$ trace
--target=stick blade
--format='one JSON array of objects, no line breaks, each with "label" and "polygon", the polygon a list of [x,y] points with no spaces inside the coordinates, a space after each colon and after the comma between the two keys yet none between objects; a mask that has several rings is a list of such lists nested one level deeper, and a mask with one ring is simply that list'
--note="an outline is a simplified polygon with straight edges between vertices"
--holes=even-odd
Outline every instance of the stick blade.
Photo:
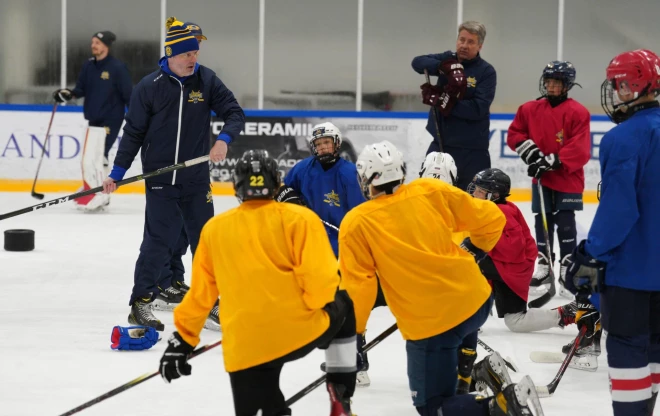
[{"label": "stick blade", "polygon": [[44,194],[37,193],[32,191],[31,196],[39,200],[43,200],[45,196]]},{"label": "stick blade", "polygon": [[552,394],[549,390],[548,386],[535,386],[537,394],[539,398],[547,398],[552,396]]}]

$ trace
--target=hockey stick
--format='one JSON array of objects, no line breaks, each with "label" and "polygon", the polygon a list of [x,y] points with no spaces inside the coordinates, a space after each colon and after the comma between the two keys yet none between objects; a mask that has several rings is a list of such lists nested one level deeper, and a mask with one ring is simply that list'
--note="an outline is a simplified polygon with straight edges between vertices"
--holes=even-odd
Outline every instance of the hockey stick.
[{"label": "hockey stick", "polygon": [[552,250],[550,243],[547,219],[544,201],[543,190],[540,177],[537,181],[537,188],[539,196],[543,226],[544,237],[546,244],[546,252],[547,256],[551,281],[550,286],[547,292],[538,298],[530,302],[528,306],[531,308],[540,308],[550,301],[556,293],[555,282],[555,277],[553,267],[553,262],[551,254]]},{"label": "hockey stick", "polygon": [[[97,193],[103,191],[103,186],[94,188],[69,195],[39,204],[0,215],[0,220],[6,219],[30,212],[45,208],[79,198],[85,196]],[[209,156],[207,155],[159,169],[158,170],[128,178],[117,182],[116,183],[118,187],[127,184],[139,181],[195,165],[209,161]]]},{"label": "hockey stick", "polygon": [[[439,147],[439,151],[443,153],[443,144],[441,135],[439,127],[438,114],[437,116],[436,108],[432,106],[431,108],[433,116],[436,132]],[[430,84],[430,77],[427,69],[425,69],[424,72],[426,80],[427,83]]]},{"label": "hockey stick", "polygon": [[536,386],[538,396],[544,398],[551,397],[554,393],[559,383],[570,363],[580,343],[586,334],[587,328],[585,324],[581,329],[578,335],[575,340],[573,345],[563,361],[557,374],[551,382],[546,386]]},{"label": "hockey stick", "polygon": [[[61,416],[67,416],[72,415],[92,406],[104,400],[116,395],[140,384],[160,374],[158,370],[154,372],[144,374],[114,389],[83,404],[60,415]],[[218,346],[222,344],[222,339],[212,344],[206,345],[195,350],[187,358],[191,359]]]},{"label": "hockey stick", "polygon": [[328,227],[335,230],[335,231],[339,232],[339,228],[330,223],[323,220],[321,220],[322,223]]},{"label": "hockey stick", "polygon": [[[316,380],[290,398],[286,400],[285,404],[288,407],[292,405],[299,400],[314,390],[325,382],[327,374],[325,374]],[[397,324],[395,323],[367,344],[364,347],[363,352],[366,353],[390,335],[395,332],[398,328]]]},{"label": "hockey stick", "polygon": [[49,136],[54,117],[58,106],[58,102],[55,102],[52,111],[46,134],[42,148],[41,156],[39,160],[37,169],[31,191],[31,196],[39,200],[44,199],[45,195],[35,191],[36,184],[40,169],[41,163],[42,163],[45,152],[46,145],[49,139]]},{"label": "hockey stick", "polygon": [[[507,367],[513,371],[518,373],[518,369],[517,367],[508,356],[504,361]],[[480,339],[478,339],[478,344],[485,350],[490,354],[494,353],[495,352],[493,349]]]}]

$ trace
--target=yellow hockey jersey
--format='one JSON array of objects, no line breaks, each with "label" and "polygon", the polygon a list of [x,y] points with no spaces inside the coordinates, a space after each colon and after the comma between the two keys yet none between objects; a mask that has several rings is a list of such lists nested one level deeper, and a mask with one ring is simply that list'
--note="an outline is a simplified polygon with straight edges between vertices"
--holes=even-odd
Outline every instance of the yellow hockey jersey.
[{"label": "yellow hockey jersey", "polygon": [[191,288],[174,312],[174,322],[183,339],[195,347],[199,342],[199,334],[215,301],[221,296],[219,315],[223,331],[223,351],[226,370],[231,373],[274,360],[300,348],[318,338],[329,326],[329,318],[322,307],[333,300],[340,281],[337,262],[320,219],[313,211],[297,205],[272,201],[251,200],[211,219],[203,228],[193,262]]},{"label": "yellow hockey jersey", "polygon": [[355,307],[358,333],[364,332],[377,292],[376,271],[379,277],[384,295],[404,338],[408,340],[424,339],[447,331],[471,317],[490,295],[491,289],[471,255],[452,242],[452,233],[468,231],[474,245],[489,252],[499,239],[506,221],[502,213],[493,202],[476,199],[463,191],[436,179],[424,178],[401,186],[391,195],[384,195],[353,208],[341,222],[339,237],[339,259],[342,283],[353,300]]}]

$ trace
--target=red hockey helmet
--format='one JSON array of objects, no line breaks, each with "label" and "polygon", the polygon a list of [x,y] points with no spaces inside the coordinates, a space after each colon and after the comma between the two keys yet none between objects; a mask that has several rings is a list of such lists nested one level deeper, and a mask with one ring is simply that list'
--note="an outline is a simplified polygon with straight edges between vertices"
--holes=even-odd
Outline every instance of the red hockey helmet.
[{"label": "red hockey helmet", "polygon": [[[640,49],[619,54],[610,62],[606,70],[606,78],[601,87],[601,104],[604,110],[613,122],[618,123],[626,119],[625,111],[621,111],[621,106],[628,106],[641,97],[651,93],[658,95],[660,91],[660,58],[650,50]],[[631,95],[631,98],[623,102],[615,92],[624,93],[621,95]]]}]

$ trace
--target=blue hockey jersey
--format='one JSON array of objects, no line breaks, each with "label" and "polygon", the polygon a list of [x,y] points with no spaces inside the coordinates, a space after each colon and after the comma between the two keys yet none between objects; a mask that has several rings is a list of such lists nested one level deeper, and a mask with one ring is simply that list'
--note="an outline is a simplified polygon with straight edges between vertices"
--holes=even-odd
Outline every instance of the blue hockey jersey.
[{"label": "blue hockey jersey", "polygon": [[639,290],[660,291],[660,278],[656,256],[660,251],[660,216],[657,211],[660,206],[660,134],[660,108],[655,107],[639,111],[604,135],[600,145],[600,160],[602,181],[601,198],[584,248],[589,255],[607,263],[605,277],[605,285]]},{"label": "blue hockey jersey", "polygon": [[[339,227],[344,216],[349,210],[366,200],[358,183],[356,165],[341,158],[326,172],[316,158],[312,156],[300,161],[289,171],[284,180],[285,185],[292,187],[301,195],[306,205],[311,209],[323,220],[335,226]],[[338,257],[338,232],[331,227],[325,226],[334,254]]]}]

